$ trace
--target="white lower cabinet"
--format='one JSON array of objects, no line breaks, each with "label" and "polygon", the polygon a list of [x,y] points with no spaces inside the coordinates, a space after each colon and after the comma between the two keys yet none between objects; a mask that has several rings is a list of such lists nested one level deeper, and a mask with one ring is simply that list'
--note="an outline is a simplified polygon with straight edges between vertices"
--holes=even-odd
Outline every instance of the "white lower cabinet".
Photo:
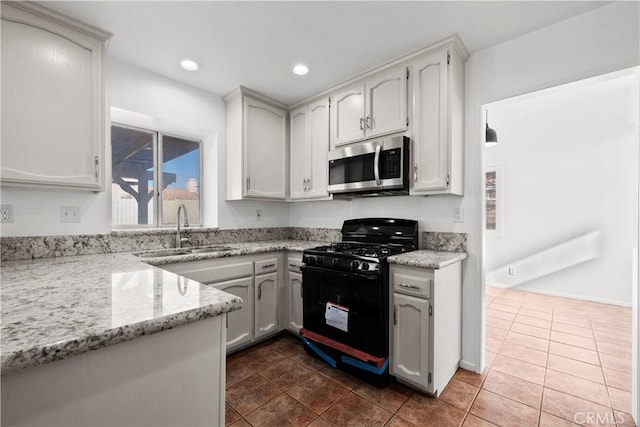
[{"label": "white lower cabinet", "polygon": [[438,396],[444,389],[457,370],[461,357],[461,261],[439,269],[431,269],[394,265],[390,266],[390,306],[390,373],[400,381],[420,390]]},{"label": "white lower cabinet", "polygon": [[288,267],[286,287],[286,294],[288,310],[287,329],[296,335],[299,335],[300,330],[303,326],[303,311],[302,276],[300,270],[300,266],[302,262],[302,254],[288,255]]},{"label": "white lower cabinet", "polygon": [[253,298],[254,290],[252,277],[248,277],[215,284],[216,288],[239,297],[243,300],[243,306],[238,310],[227,314],[227,336],[226,341],[227,349],[232,349],[250,343],[253,338],[253,317],[254,309]]},{"label": "white lower cabinet", "polygon": [[278,272],[255,276],[255,339],[256,339],[277,331],[278,325]]}]

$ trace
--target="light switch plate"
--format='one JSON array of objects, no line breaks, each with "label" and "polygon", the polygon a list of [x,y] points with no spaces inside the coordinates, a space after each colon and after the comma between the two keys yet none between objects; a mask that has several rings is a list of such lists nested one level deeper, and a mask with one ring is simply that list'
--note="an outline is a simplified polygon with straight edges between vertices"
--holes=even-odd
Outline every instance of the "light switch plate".
[{"label": "light switch plate", "polygon": [[60,223],[79,223],[81,218],[80,213],[80,207],[74,206],[60,206]]}]

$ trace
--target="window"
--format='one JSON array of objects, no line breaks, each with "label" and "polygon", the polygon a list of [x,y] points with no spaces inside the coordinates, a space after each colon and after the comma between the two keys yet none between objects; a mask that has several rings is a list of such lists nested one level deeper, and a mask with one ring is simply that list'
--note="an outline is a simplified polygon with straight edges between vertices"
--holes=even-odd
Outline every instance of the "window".
[{"label": "window", "polygon": [[502,206],[503,201],[502,194],[503,180],[500,166],[492,166],[485,169],[485,181],[484,185],[485,189],[485,230],[496,234],[500,237],[502,234],[502,225],[503,221]]},{"label": "window", "polygon": [[200,187],[201,179],[201,141],[155,131],[113,123],[111,127],[112,173],[112,224],[114,228],[163,226],[175,224],[177,208],[183,203],[186,207],[190,225],[201,225],[201,213]]}]

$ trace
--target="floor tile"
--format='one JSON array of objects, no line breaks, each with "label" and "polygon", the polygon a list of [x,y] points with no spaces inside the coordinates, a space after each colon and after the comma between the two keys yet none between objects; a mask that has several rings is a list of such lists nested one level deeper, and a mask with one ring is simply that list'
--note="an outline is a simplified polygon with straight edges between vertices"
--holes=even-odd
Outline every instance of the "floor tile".
[{"label": "floor tile", "polygon": [[496,353],[498,352],[501,346],[503,341],[488,337],[486,337],[485,340],[485,348],[489,351]]},{"label": "floor tile", "polygon": [[496,359],[492,367],[492,371],[497,371],[535,383],[540,385],[544,385],[545,368],[540,366],[509,357],[499,354]]},{"label": "floor tile", "polygon": [[617,356],[619,357],[626,358],[630,360],[632,357],[632,347],[629,345],[621,345],[605,342],[599,341],[597,344],[597,348],[600,353],[604,353]]},{"label": "floor tile", "polygon": [[385,427],[419,427],[414,424],[409,422],[409,421],[403,419],[396,415],[391,418],[391,419],[386,425],[385,423]]},{"label": "floor tile", "polygon": [[260,347],[239,357],[240,360],[252,369],[257,372],[263,371],[278,362],[286,358],[287,356],[273,349],[266,347]]},{"label": "floor tile", "polygon": [[489,309],[511,313],[516,314],[514,313],[518,313],[519,307],[517,306],[509,305],[497,304],[494,299],[494,301],[489,305]]},{"label": "floor tile", "polygon": [[485,369],[485,373],[481,374],[476,373],[459,367],[453,378],[471,385],[476,387],[480,387],[485,378],[488,371],[489,370]]},{"label": "floor tile", "polygon": [[446,387],[439,397],[441,400],[466,412],[470,407],[478,392],[479,392],[479,388],[457,379],[453,378]]},{"label": "floor tile", "polygon": [[536,326],[527,325],[516,322],[515,321],[511,328],[511,331],[527,335],[545,339],[548,340],[550,335],[550,330],[545,328],[541,328]]},{"label": "floor tile", "polygon": [[485,351],[485,369],[491,367],[494,361],[497,354],[497,353],[486,350]]},{"label": "floor tile", "polygon": [[470,413],[500,426],[517,426],[521,427],[532,426],[538,426],[539,411],[530,407],[485,390],[481,390],[473,404]]},{"label": "floor tile", "polygon": [[573,427],[578,425],[563,419],[547,413],[542,411],[540,417],[539,427]]},{"label": "floor tile", "polygon": [[546,305],[534,300],[532,301],[531,301],[527,299],[526,298],[521,307],[522,308],[529,310],[538,311],[549,313],[553,313],[553,305],[549,304]]},{"label": "floor tile", "polygon": [[546,320],[551,320],[552,318],[552,314],[550,313],[533,310],[530,310],[522,307],[518,313],[521,315]]},{"label": "floor tile", "polygon": [[336,425],[382,426],[392,417],[392,413],[359,396],[353,393],[349,393],[342,398],[322,414],[322,418]]},{"label": "floor tile", "polygon": [[606,368],[603,368],[605,376],[605,381],[607,385],[613,387],[626,391],[631,391],[631,374],[628,372],[623,372],[610,369]]},{"label": "floor tile", "polygon": [[349,390],[324,376],[316,373],[304,381],[298,384],[287,391],[288,394],[319,414],[325,410],[348,392]]},{"label": "floor tile", "polygon": [[356,386],[362,383],[362,381],[347,373],[341,370],[337,369],[328,366],[318,372],[323,375],[337,383],[350,390]]},{"label": "floor tile", "polygon": [[577,336],[553,330],[551,332],[551,341],[555,341],[574,346],[584,348],[591,350],[597,350],[594,338],[589,338]]},{"label": "floor tile", "polygon": [[459,426],[465,417],[465,412],[446,403],[438,399],[419,394],[414,394],[400,409],[397,413],[398,416],[418,426],[429,426],[448,427]]},{"label": "floor tile", "polygon": [[573,396],[557,391],[551,389],[545,388],[543,394],[542,411],[546,412],[571,422],[575,422],[584,424],[587,414],[592,414],[599,417],[604,420],[613,421],[613,414],[610,408]]},{"label": "floor tile", "polygon": [[604,384],[593,382],[564,373],[548,369],[545,381],[545,388],[551,389],[594,402],[604,406],[610,406],[607,390]]},{"label": "floor tile", "polygon": [[241,417],[239,413],[227,402],[225,405],[225,426],[227,426],[240,419]]},{"label": "floor tile", "polygon": [[262,406],[245,416],[246,419],[255,427],[284,427],[288,426],[293,427],[304,426],[311,422],[316,416],[314,412],[304,406],[288,395],[282,393],[281,395]]},{"label": "floor tile", "polygon": [[251,424],[244,419],[240,419],[232,424],[230,425],[233,427],[252,427]]},{"label": "floor tile", "polygon": [[303,364],[307,368],[313,371],[317,371],[323,369],[327,366],[327,363],[305,352],[294,356],[290,357],[297,362]]},{"label": "floor tile", "polygon": [[614,410],[614,414],[616,418],[617,427],[618,426],[625,426],[636,427],[636,423],[633,421],[633,417],[628,413],[626,413],[619,411]]},{"label": "floor tile", "polygon": [[487,317],[497,318],[503,320],[512,321],[516,318],[516,314],[514,313],[507,312],[491,309],[490,305],[486,312],[485,312]]},{"label": "floor tile", "polygon": [[265,379],[256,374],[231,386],[226,389],[226,399],[233,407],[237,411],[243,416],[282,393],[279,389],[271,384]]},{"label": "floor tile", "polygon": [[606,342],[622,346],[626,346],[631,347],[632,345],[632,338],[631,334],[623,335],[616,335],[608,332],[595,330],[593,332],[595,336],[597,342]]},{"label": "floor tile", "polygon": [[577,360],[595,365],[600,365],[600,359],[598,353],[595,351],[581,348],[562,343],[551,341],[549,348],[549,353],[559,355],[568,358]]},{"label": "floor tile", "polygon": [[487,317],[486,320],[486,327],[497,328],[508,330],[510,329],[512,322],[510,321],[505,320],[491,317]]},{"label": "floor tile", "polygon": [[353,392],[387,410],[393,412],[397,411],[409,397],[409,395],[403,394],[393,390],[391,387],[380,388],[363,382],[354,388]]},{"label": "floor tile", "polygon": [[549,344],[549,340],[522,334],[515,332],[509,332],[505,339],[506,342],[510,342],[541,351],[548,351]]},{"label": "floor tile", "polygon": [[508,298],[496,297],[493,302],[493,303],[497,304],[504,305],[519,307],[522,303],[522,301],[518,299],[512,299]]},{"label": "floor tile", "polygon": [[514,321],[518,323],[537,327],[550,329],[551,327],[552,321],[550,320],[527,316],[518,313]]},{"label": "floor tile", "polygon": [[276,341],[272,344],[271,348],[290,357],[299,354],[304,353],[304,348],[301,339],[289,336],[284,336],[284,337]]},{"label": "floor tile", "polygon": [[537,409],[541,407],[542,392],[543,386],[497,371],[493,370],[488,373],[487,377],[482,386],[482,388],[491,392],[527,405]]},{"label": "floor tile", "polygon": [[260,372],[259,374],[281,389],[285,390],[300,382],[312,374],[312,370],[308,369],[303,365],[294,361],[293,359],[287,358]]},{"label": "floor tile", "polygon": [[524,301],[529,293],[517,290],[511,289],[503,289],[503,291],[499,296],[500,298],[511,299],[515,300]]},{"label": "floor tile", "polygon": [[568,374],[592,381],[604,384],[604,379],[602,369],[601,367],[572,359],[567,358],[553,354],[550,354],[548,359],[547,368],[550,369]]},{"label": "floor tile", "polygon": [[463,427],[492,427],[496,426],[496,425],[471,414],[468,414],[462,426]]},{"label": "floor tile", "polygon": [[626,413],[631,413],[632,400],[632,396],[630,392],[621,390],[615,388],[609,387],[608,390],[611,402],[612,408]]},{"label": "floor tile", "polygon": [[548,353],[543,351],[537,350],[520,345],[508,342],[504,342],[500,349],[500,354],[502,354],[516,359],[521,360],[541,366],[546,368]]},{"label": "floor tile", "polygon": [[604,353],[600,353],[599,355],[603,367],[624,372],[630,373],[632,368],[632,361],[626,358],[622,358],[617,356]]},{"label": "floor tile", "polygon": [[557,331],[588,338],[592,338],[594,335],[593,331],[589,328],[586,328],[558,322],[553,322],[552,329]]},{"label": "floor tile", "polygon": [[620,327],[620,322],[616,322],[617,326],[613,326],[610,322],[605,323],[601,323],[596,319],[592,319],[592,328],[596,333],[601,332],[618,336],[627,337],[631,337],[632,333],[631,322],[627,325],[623,327]]},{"label": "floor tile", "polygon": [[591,328],[591,323],[589,319],[584,317],[575,317],[567,316],[556,314],[554,314],[553,318],[553,322],[563,323],[575,326],[586,328]]},{"label": "floor tile", "polygon": [[486,337],[489,338],[502,341],[504,339],[508,332],[509,331],[505,329],[495,328],[488,326],[485,328]]},{"label": "floor tile", "polygon": [[242,362],[237,359],[228,359],[226,365],[226,385],[227,387],[236,383],[250,376],[255,374],[255,372]]}]

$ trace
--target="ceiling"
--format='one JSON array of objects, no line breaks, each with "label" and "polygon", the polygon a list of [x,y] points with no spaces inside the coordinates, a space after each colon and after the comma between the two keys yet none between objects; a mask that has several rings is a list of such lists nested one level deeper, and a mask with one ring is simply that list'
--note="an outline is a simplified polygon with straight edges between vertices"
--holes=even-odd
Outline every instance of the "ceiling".
[{"label": "ceiling", "polygon": [[[114,34],[107,51],[108,55],[139,67],[219,95],[224,95],[238,86],[243,85],[288,104],[322,91],[357,74],[455,33],[460,35],[468,50],[472,53],[602,6],[608,2],[580,1],[528,1],[524,2],[460,1],[367,2],[363,1],[278,2],[206,1],[187,2],[147,1],[46,1],[42,5],[108,31]],[[188,57],[200,63],[200,71],[188,72],[179,67],[180,60]],[[295,76],[290,70],[298,61],[307,64],[311,70],[307,76]]]}]

